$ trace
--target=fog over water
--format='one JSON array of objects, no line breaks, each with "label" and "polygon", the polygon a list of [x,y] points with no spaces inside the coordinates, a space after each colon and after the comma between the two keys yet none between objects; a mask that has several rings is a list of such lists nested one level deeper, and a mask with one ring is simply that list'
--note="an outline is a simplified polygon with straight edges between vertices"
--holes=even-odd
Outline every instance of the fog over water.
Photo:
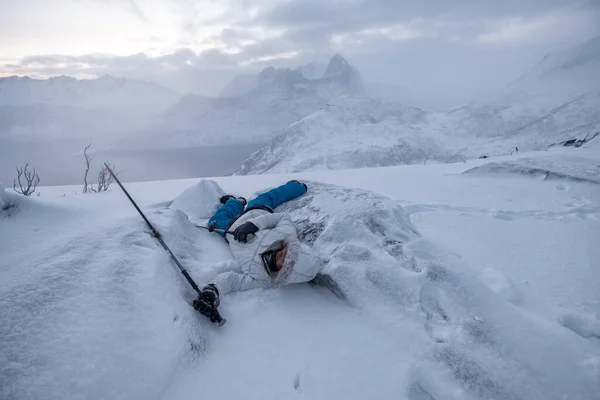
[{"label": "fog over water", "polygon": [[[247,157],[255,150],[259,148],[261,144],[244,145],[214,146],[183,148],[169,148],[162,150],[130,150],[106,149],[95,151],[92,144],[92,161],[88,181],[93,182],[101,164],[105,161],[115,165],[124,181],[142,181],[228,175],[236,171]],[[85,168],[83,150],[86,144],[69,141],[19,143],[0,139],[0,146],[2,157],[0,157],[0,182],[4,182],[7,187],[11,186],[16,174],[15,167],[29,162],[31,167],[35,167],[41,178],[41,185],[67,185],[83,183]]]}]

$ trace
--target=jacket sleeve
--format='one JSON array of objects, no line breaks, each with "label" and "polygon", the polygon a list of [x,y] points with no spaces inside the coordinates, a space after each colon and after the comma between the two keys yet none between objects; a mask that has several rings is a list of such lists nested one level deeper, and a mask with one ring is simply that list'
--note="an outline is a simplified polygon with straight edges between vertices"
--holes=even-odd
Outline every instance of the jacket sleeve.
[{"label": "jacket sleeve", "polygon": [[[261,230],[265,229],[274,228],[285,215],[282,213],[268,213],[270,214],[265,214],[255,218],[249,221],[255,225],[255,226]],[[288,215],[284,217],[289,218]]]},{"label": "jacket sleeve", "polygon": [[215,284],[219,292],[219,295],[223,295],[238,291],[243,291],[265,287],[264,284],[248,275],[243,273],[233,272],[226,272],[220,274],[209,283]]}]

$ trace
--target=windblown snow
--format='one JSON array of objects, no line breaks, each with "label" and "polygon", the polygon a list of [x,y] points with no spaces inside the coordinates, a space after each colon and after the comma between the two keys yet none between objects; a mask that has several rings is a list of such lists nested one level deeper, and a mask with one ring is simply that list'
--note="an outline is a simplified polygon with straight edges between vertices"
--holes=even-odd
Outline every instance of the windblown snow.
[{"label": "windblown snow", "polygon": [[[71,187],[41,187],[41,196],[26,199],[0,216],[0,398],[187,399],[191,397],[267,399],[299,397],[327,399],[594,399],[600,386],[600,302],[597,291],[600,279],[595,263],[600,256],[597,240],[600,214],[600,185],[573,176],[588,178],[598,159],[597,148],[590,143],[578,149],[561,148],[494,159],[495,163],[541,167],[557,172],[555,179],[542,179],[534,174],[497,174],[487,159],[454,164],[419,165],[281,175],[237,176],[223,178],[124,184],[199,285],[234,265],[226,241],[195,226],[204,223],[219,205],[218,199],[224,192],[250,197],[293,178],[307,182],[308,193],[276,210],[289,213],[298,226],[299,235],[327,264],[313,283],[224,295],[219,310],[229,323],[218,329],[189,306],[195,295],[119,188],[91,195],[74,195]],[[17,197],[1,191],[3,202]]]}]

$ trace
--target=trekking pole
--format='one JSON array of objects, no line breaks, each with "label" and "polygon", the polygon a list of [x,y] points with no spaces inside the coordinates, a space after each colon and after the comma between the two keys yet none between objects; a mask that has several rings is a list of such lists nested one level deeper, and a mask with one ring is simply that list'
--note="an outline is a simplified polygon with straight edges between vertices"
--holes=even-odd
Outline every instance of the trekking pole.
[{"label": "trekking pole", "polygon": [[[205,229],[209,231],[210,232],[217,232],[221,233],[234,235],[234,232],[216,228],[212,229],[211,228],[200,225],[193,225],[199,228]],[[249,239],[246,241],[250,242],[254,239],[255,235],[256,234],[249,234]],[[224,235],[222,236],[227,240]]]},{"label": "trekking pole", "polygon": [[212,229],[211,229],[208,227],[200,225],[195,225],[196,227],[207,230],[212,232],[212,231],[221,233],[230,234],[234,235],[234,232],[216,228]]},{"label": "trekking pole", "polygon": [[[193,289],[200,295],[201,292],[198,286],[167,245],[163,240],[160,234],[152,225],[119,180],[107,163],[103,163],[111,175],[144,220],[152,232],[153,235],[167,252]],[[210,317],[210,321],[221,326],[225,324],[226,320],[221,317],[217,309],[214,309]]]}]

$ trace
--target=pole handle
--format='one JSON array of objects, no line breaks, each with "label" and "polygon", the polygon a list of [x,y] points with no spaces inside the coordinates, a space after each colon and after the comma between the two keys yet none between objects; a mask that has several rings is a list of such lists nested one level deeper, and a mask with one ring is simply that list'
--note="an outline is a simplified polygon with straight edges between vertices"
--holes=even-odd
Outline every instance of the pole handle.
[{"label": "pole handle", "polygon": [[223,319],[220,315],[217,309],[214,309],[214,310],[210,318],[210,321],[214,323],[217,323],[219,327],[224,325],[226,323],[226,319]]}]

